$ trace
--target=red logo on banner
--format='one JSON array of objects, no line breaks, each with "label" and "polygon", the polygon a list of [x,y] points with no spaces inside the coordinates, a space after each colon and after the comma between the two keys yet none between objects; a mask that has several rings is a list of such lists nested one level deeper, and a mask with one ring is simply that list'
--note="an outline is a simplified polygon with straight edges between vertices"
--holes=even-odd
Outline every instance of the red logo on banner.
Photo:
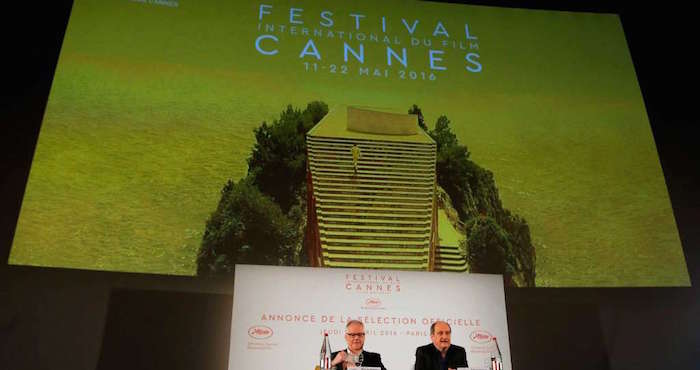
[{"label": "red logo on banner", "polygon": [[273,334],[273,330],[270,328],[266,326],[253,326],[248,329],[248,335],[253,338],[256,339],[265,339],[271,337]]},{"label": "red logo on banner", "polygon": [[374,308],[381,306],[381,300],[377,298],[368,298],[365,300],[365,304],[367,307]]},{"label": "red logo on banner", "polygon": [[481,330],[476,330],[472,332],[469,336],[472,341],[478,343],[487,343],[491,340],[492,336],[489,332]]}]

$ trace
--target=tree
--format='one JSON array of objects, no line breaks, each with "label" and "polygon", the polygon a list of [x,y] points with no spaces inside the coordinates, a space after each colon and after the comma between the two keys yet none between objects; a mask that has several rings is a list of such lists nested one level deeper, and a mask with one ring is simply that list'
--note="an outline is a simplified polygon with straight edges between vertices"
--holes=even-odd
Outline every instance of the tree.
[{"label": "tree", "polygon": [[412,114],[417,115],[419,127],[425,131],[428,132],[428,128],[424,121],[424,117],[420,108],[415,104],[413,104],[413,106],[408,110],[408,114]]},{"label": "tree", "polygon": [[286,213],[294,205],[303,186],[306,172],[306,133],[327,114],[328,108],[325,103],[316,101],[308,104],[303,112],[289,105],[270,126],[264,121],[259,128],[254,130],[256,142],[248,162],[248,173],[253,183],[265,194],[270,196],[281,208]]},{"label": "tree", "polygon": [[[437,120],[435,125],[435,129],[430,131],[430,135],[436,142],[439,151],[443,147],[447,147],[459,145],[455,134],[451,130],[449,125],[450,121],[445,115],[441,115]],[[469,152],[467,151],[465,146],[466,156],[469,157]]]},{"label": "tree", "polygon": [[254,131],[256,142],[248,161],[249,167],[248,176],[236,184],[229,180],[222,190],[218,207],[207,222],[198,257],[198,274],[212,274],[232,271],[235,263],[247,263],[281,265],[296,265],[306,263],[301,236],[304,228],[306,157],[305,134],[328,113],[328,107],[324,102],[315,101],[308,104],[304,111],[288,106],[270,126],[265,121]]},{"label": "tree", "polygon": [[465,220],[465,216],[468,211],[464,207],[467,201],[467,196],[469,192],[468,184],[469,170],[469,162],[466,158],[467,152],[465,147],[456,145],[452,146],[443,146],[438,150],[436,163],[437,181],[440,186],[445,190],[452,200],[454,208],[456,209],[461,219]]},{"label": "tree", "polygon": [[248,161],[249,169],[248,173],[254,183],[261,191],[274,199],[285,212],[289,209],[297,189],[296,185],[303,182],[305,170],[305,144],[303,135],[299,134],[305,129],[301,111],[293,109],[290,104],[270,126],[264,121],[261,126],[254,130],[256,141],[253,151]]},{"label": "tree", "polygon": [[229,181],[222,190],[222,197],[216,210],[210,217],[207,223],[197,260],[199,275],[233,271],[234,264],[239,263],[274,265],[288,265],[296,259],[296,249],[300,236],[297,225],[288,219],[278,206],[267,196],[263,194],[246,178],[236,183]]},{"label": "tree", "polygon": [[[428,132],[437,145],[436,169],[437,182],[449,196],[453,207],[457,212],[461,221],[467,225],[467,237],[462,246],[467,252],[467,259],[472,272],[481,272],[500,273],[506,275],[506,282],[512,285],[535,286],[535,250],[531,241],[529,227],[524,219],[512,213],[502,205],[492,172],[469,159],[470,154],[466,146],[460,144],[456,136],[451,130],[450,120],[443,114],[437,119],[434,129]],[[415,104],[408,113],[418,112],[422,116],[420,109]]]},{"label": "tree", "polygon": [[462,220],[465,220],[468,213],[469,187],[469,180],[473,167],[472,162],[468,160],[470,154],[467,147],[459,144],[455,134],[451,130],[450,125],[450,121],[444,114],[437,119],[434,130],[430,130],[429,134],[437,144],[437,155],[436,162],[437,182],[448,194],[452,200],[454,207],[458,212]]},{"label": "tree", "polygon": [[508,234],[493,218],[487,217],[475,217],[468,227],[467,234],[467,260],[469,264],[471,272],[510,275],[513,273],[515,265],[511,245]]},{"label": "tree", "polygon": [[536,251],[531,241],[529,226],[524,218],[513,214],[506,209],[506,216],[502,224],[504,228],[509,234],[513,252],[515,264],[515,269],[514,278],[520,286],[535,286],[535,282],[536,272],[535,268],[536,264]]},{"label": "tree", "polygon": [[309,103],[303,113],[304,117],[305,126],[303,131],[304,135],[315,125],[328,113],[329,109],[327,104],[323,102],[319,101],[314,101]]}]

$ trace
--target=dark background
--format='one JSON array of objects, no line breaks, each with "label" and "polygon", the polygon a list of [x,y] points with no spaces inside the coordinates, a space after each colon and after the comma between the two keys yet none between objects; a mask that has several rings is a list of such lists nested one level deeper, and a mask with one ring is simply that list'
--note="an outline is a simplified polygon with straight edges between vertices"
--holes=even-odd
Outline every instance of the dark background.
[{"label": "dark background", "polygon": [[[11,266],[6,264],[39,129],[72,2],[68,1],[26,3],[22,9],[3,12],[11,27],[5,32],[4,61],[11,64],[3,71],[0,120],[0,369],[227,369],[232,300],[232,278],[211,279]],[[698,96],[694,58],[697,33],[694,12],[673,1],[651,3],[647,5],[608,2],[540,1],[536,2],[478,1],[469,3],[532,8],[615,13],[620,14],[645,101],[680,234],[693,287],[685,288],[505,289],[513,367],[519,369],[700,369],[700,249],[700,151],[696,132]]]}]

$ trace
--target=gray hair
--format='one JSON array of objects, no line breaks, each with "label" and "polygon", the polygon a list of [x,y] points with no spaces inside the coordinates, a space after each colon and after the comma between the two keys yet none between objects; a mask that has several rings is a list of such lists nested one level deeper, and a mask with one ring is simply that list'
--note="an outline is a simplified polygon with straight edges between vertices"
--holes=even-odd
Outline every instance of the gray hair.
[{"label": "gray hair", "polygon": [[364,323],[362,321],[356,320],[351,320],[347,322],[346,327],[347,329],[350,325],[354,324],[358,324],[364,327]]}]

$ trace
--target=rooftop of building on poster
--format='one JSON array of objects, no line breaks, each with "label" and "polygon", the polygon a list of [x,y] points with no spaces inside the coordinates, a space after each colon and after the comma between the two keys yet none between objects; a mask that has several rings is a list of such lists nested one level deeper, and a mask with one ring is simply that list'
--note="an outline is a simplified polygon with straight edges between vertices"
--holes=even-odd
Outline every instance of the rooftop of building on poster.
[{"label": "rooftop of building on poster", "polygon": [[430,136],[418,127],[417,116],[404,113],[399,113],[391,109],[359,106],[338,105],[332,108],[326,116],[315,126],[309,131],[308,136],[372,140],[406,142],[431,144],[435,143]]}]

